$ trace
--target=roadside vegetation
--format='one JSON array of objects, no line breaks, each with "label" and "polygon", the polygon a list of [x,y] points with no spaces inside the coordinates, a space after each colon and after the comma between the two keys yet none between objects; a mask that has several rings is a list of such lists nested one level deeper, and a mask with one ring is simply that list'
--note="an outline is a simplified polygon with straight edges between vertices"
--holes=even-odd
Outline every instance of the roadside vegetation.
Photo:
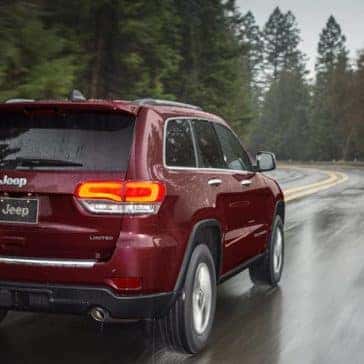
[{"label": "roadside vegetation", "polygon": [[0,4],[0,99],[16,98],[65,98],[73,87],[80,89],[90,98],[134,99],[144,97],[174,99],[199,105],[209,111],[218,113],[232,123],[252,150],[265,149],[274,151],[280,159],[307,160],[364,160],[364,53],[359,53],[355,62],[349,59],[345,36],[334,17],[330,16],[318,38],[316,75],[307,72],[307,59],[300,49],[300,31],[294,14],[275,9],[262,29],[257,26],[253,13],[239,14],[234,0],[157,0],[153,1],[137,0],[82,0],[66,2],[62,0],[3,0]]}]

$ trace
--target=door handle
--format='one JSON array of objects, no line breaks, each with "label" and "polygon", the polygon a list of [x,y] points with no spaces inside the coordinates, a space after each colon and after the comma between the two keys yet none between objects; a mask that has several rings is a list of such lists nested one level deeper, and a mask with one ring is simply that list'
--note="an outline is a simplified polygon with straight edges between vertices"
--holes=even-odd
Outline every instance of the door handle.
[{"label": "door handle", "polygon": [[251,185],[252,183],[252,181],[250,180],[244,180],[240,182],[241,185],[247,187]]},{"label": "door handle", "polygon": [[216,186],[216,187],[222,184],[222,180],[220,179],[211,179],[208,181],[208,185],[212,186]]}]

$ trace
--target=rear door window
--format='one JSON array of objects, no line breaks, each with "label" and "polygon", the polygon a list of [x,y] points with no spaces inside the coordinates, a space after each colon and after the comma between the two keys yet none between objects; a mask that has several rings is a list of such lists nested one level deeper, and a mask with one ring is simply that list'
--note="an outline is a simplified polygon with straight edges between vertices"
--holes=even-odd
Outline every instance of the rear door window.
[{"label": "rear door window", "polygon": [[103,171],[126,171],[133,137],[134,123],[134,117],[118,113],[96,112],[67,112],[63,113],[47,112],[36,112],[28,114],[12,112],[0,113],[0,168],[7,169],[73,169]]},{"label": "rear door window", "polygon": [[193,125],[196,141],[198,147],[200,163],[200,168],[206,168],[225,169],[226,165],[223,156],[220,143],[218,139],[217,135],[212,123],[206,121],[198,120],[194,120]]},{"label": "rear door window", "polygon": [[166,161],[166,166],[177,167],[196,167],[196,157],[193,142],[191,126],[190,121],[186,119],[173,119],[168,121],[166,135],[165,155]]}]

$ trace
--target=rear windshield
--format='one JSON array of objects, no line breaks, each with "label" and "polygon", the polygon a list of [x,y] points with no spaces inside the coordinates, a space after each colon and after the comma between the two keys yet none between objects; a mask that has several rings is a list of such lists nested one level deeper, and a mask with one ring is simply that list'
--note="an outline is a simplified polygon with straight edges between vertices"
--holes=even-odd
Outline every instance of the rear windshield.
[{"label": "rear windshield", "polygon": [[0,113],[0,169],[75,169],[101,171],[126,171],[133,136],[134,122],[133,117],[117,113],[95,112],[49,113],[39,112],[27,114],[15,113]]}]

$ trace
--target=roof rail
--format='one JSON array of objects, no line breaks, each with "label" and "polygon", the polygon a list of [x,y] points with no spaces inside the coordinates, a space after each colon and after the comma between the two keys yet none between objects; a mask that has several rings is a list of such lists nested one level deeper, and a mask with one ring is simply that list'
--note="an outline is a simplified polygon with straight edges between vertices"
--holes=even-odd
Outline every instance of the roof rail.
[{"label": "roof rail", "polygon": [[31,102],[35,102],[35,100],[33,99],[27,99],[19,98],[15,98],[13,99],[9,99],[5,101],[6,104],[19,103]]},{"label": "roof rail", "polygon": [[202,108],[201,107],[189,104],[178,102],[166,100],[162,100],[149,98],[144,98],[146,99],[138,99],[133,102],[139,105],[146,105],[165,106],[187,108],[197,110],[202,110]]}]

